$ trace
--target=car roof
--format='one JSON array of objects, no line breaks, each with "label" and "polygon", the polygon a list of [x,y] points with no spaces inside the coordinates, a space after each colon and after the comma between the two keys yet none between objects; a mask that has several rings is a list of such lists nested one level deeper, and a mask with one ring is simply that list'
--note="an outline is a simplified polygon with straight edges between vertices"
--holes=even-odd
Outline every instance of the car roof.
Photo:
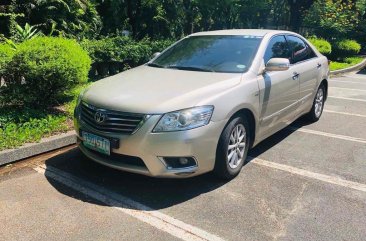
[{"label": "car roof", "polygon": [[282,33],[285,34],[295,34],[292,32],[281,30],[259,29],[231,29],[229,30],[219,30],[213,31],[199,32],[191,34],[190,36],[198,36],[217,35],[247,35],[252,36],[263,37],[268,34],[272,34],[270,35]]}]

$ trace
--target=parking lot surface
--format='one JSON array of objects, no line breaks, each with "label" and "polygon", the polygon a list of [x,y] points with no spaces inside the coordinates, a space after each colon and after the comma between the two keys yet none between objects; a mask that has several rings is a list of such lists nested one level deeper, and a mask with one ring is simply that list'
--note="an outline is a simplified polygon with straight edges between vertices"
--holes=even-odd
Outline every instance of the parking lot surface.
[{"label": "parking lot surface", "polygon": [[25,160],[16,164],[0,168],[0,240],[273,240],[366,240],[366,71],[331,78],[329,85],[329,96],[320,122],[311,124],[301,119],[261,143],[249,153],[250,159],[238,177],[229,182],[220,181],[208,174],[194,178],[181,180],[157,179],[116,171],[87,160],[74,146]]}]

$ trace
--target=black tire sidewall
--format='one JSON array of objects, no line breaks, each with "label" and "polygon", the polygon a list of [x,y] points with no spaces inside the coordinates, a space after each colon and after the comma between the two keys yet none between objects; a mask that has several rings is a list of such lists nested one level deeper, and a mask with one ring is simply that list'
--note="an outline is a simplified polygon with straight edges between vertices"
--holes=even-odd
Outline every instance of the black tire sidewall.
[{"label": "black tire sidewall", "polygon": [[[231,119],[226,126],[223,131],[220,137],[217,148],[216,154],[216,158],[214,171],[216,175],[222,178],[227,179],[231,179],[238,175],[246,159],[250,143],[249,144],[250,138],[250,134],[249,123],[246,118],[238,116]],[[230,166],[227,157],[228,147],[230,136],[234,128],[241,123],[244,127],[246,132],[246,145],[244,154],[243,159],[239,165],[233,170]]]}]

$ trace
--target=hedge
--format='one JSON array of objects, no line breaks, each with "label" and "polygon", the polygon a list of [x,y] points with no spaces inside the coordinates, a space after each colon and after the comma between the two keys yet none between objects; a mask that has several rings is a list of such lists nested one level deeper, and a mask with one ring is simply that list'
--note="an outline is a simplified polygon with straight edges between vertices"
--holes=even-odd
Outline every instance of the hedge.
[{"label": "hedge", "polygon": [[15,52],[8,44],[0,44],[0,79],[3,74],[4,74],[5,70],[6,69],[8,64],[11,60]]},{"label": "hedge", "polygon": [[361,48],[361,46],[357,41],[348,39],[344,39],[346,40],[341,40],[334,43],[333,46],[334,51],[333,51],[332,55],[337,58],[341,58],[350,57],[356,55],[360,52]]},{"label": "hedge", "polygon": [[91,62],[87,52],[82,49],[76,41],[67,39],[50,37],[38,37],[19,44],[15,52],[4,71],[3,75],[6,86],[1,87],[1,93],[3,97],[0,101],[4,104],[10,104],[34,106],[48,106],[57,101],[62,96],[63,92],[79,84],[87,81]]},{"label": "hedge", "polygon": [[160,52],[169,46],[175,41],[171,40],[159,40],[153,41],[148,39],[144,39],[138,42],[128,37],[112,37],[99,40],[82,40],[81,45],[89,54],[93,63],[92,75],[95,75],[95,71],[101,77],[117,73],[127,68],[135,67],[148,61],[155,52]]},{"label": "hedge", "polygon": [[308,39],[317,49],[320,53],[326,56],[328,56],[330,55],[332,51],[332,47],[330,43],[324,39],[318,38],[313,37]]}]

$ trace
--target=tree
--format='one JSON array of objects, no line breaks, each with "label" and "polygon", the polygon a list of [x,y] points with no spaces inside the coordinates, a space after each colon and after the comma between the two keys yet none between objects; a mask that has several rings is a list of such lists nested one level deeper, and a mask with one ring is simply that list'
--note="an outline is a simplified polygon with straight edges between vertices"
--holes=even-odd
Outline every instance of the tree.
[{"label": "tree", "polygon": [[288,0],[288,3],[290,11],[290,22],[289,24],[292,30],[294,31],[298,31],[302,23],[302,19],[304,15],[305,12],[311,7],[314,2],[314,0]]},{"label": "tree", "polygon": [[349,33],[355,29],[358,25],[360,21],[360,16],[362,11],[361,6],[356,1],[348,0],[331,0],[325,1],[317,0],[311,7],[306,15],[304,20],[307,25],[312,26],[315,30],[316,35],[328,39],[337,38],[341,38]]},{"label": "tree", "polygon": [[68,37],[80,38],[80,39],[94,36],[98,34],[101,26],[101,21],[93,3],[87,0],[26,0],[22,1],[15,1],[15,13],[22,13],[26,16],[21,21],[20,25],[27,23],[34,25],[44,33],[47,34],[52,32],[57,35],[62,35]]}]

